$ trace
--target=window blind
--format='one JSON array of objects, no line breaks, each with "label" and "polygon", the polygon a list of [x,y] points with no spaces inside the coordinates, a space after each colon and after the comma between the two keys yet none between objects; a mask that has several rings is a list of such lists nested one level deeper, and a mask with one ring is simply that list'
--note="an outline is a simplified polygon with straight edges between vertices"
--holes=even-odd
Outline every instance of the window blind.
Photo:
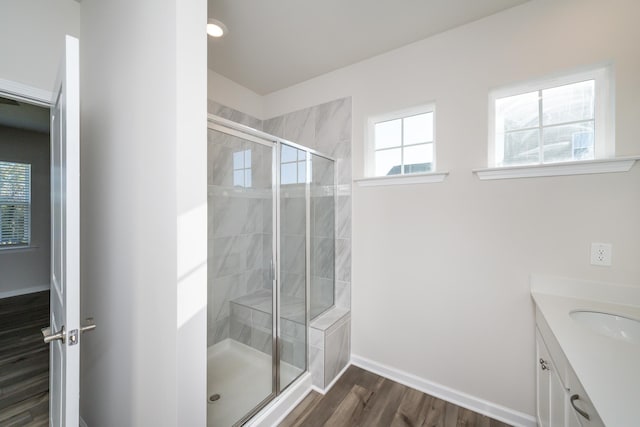
[{"label": "window blind", "polygon": [[31,165],[28,164],[0,161],[0,248],[5,248],[19,246],[28,246],[30,243],[30,238],[31,190]]}]

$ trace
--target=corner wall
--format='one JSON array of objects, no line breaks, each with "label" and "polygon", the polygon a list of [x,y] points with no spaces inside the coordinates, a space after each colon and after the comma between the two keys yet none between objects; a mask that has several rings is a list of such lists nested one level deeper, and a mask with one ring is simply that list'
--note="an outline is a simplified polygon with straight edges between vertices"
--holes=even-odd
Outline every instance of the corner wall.
[{"label": "corner wall", "polygon": [[[266,96],[264,107],[265,117],[273,117],[346,96],[353,96],[353,177],[363,177],[367,117],[435,101],[437,111],[436,138],[439,170],[451,172],[445,183],[366,188],[353,186],[353,243],[352,354],[526,415],[535,413],[534,316],[528,281],[531,272],[640,285],[640,228],[639,165],[627,173],[480,182],[470,170],[487,166],[488,92],[493,88],[609,60],[615,64],[616,94],[616,154],[620,156],[640,154],[637,123],[640,112],[640,56],[637,51],[639,3],[627,0],[603,2],[596,0],[534,0],[517,7]],[[589,265],[589,244],[600,241],[613,243],[614,260],[611,269]]]},{"label": "corner wall", "polygon": [[82,317],[94,316],[97,329],[82,340],[80,414],[88,426],[201,426],[206,424],[206,86],[206,2],[170,0],[111,1],[83,0],[81,8],[81,213]]}]

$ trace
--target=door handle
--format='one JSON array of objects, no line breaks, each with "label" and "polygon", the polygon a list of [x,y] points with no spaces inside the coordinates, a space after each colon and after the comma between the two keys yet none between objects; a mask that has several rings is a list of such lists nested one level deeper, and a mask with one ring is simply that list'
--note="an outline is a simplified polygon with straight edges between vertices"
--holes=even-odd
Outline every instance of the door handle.
[{"label": "door handle", "polygon": [[41,331],[43,335],[43,339],[46,344],[47,342],[47,344],[56,340],[61,340],[63,344],[66,340],[66,335],[65,328],[63,325],[60,331],[56,333],[52,333],[51,326],[41,329]]},{"label": "door handle", "polygon": [[94,318],[90,317],[85,320],[86,322],[86,324],[80,328],[80,332],[83,333],[87,332],[92,331],[96,328],[96,324],[95,323]]}]

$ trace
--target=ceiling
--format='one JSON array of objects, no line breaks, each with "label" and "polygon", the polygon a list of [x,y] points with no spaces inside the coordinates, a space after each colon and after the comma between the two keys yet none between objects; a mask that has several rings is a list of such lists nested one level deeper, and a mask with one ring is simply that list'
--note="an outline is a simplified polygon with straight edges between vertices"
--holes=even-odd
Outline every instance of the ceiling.
[{"label": "ceiling", "polygon": [[0,96],[0,126],[10,127],[39,132],[49,133],[50,112],[49,108],[37,106],[32,104],[3,97]]},{"label": "ceiling", "polygon": [[228,28],[228,34],[219,39],[208,38],[208,68],[259,94],[264,95],[422,39],[523,3],[527,0],[271,0],[208,0],[209,16],[223,22]]}]

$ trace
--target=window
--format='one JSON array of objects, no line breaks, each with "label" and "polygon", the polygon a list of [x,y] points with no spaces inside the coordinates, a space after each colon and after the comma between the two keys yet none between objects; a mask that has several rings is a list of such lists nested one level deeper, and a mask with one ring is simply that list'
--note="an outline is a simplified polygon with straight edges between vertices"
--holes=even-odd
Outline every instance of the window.
[{"label": "window", "polygon": [[31,197],[30,193],[31,185],[31,164],[26,164],[0,161],[0,248],[4,248],[26,246],[30,245],[30,223]]},{"label": "window", "polygon": [[233,185],[241,187],[250,188],[252,184],[252,175],[251,150],[243,150],[233,153]]},{"label": "window", "polygon": [[373,141],[373,176],[384,176],[403,175],[432,172],[435,170],[434,107],[431,105],[415,110],[396,113],[370,120],[370,125]]},{"label": "window", "polygon": [[613,138],[606,133],[610,116],[608,109],[608,83],[606,68],[593,71],[534,83],[492,93],[491,100],[493,115],[490,125],[490,153],[489,164],[495,166],[507,166],[532,165],[596,159],[612,156]]}]

